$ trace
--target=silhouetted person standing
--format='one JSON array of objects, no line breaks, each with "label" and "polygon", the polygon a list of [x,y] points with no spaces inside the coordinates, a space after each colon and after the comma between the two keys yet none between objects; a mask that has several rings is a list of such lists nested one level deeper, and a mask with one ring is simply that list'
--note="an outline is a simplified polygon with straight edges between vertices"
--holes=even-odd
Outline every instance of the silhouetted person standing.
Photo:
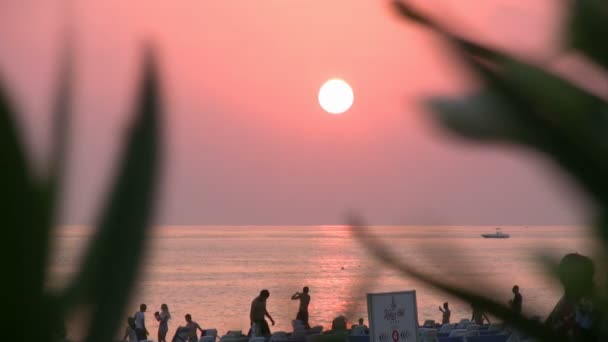
[{"label": "silhouetted person standing", "polygon": [[360,328],[363,332],[365,335],[369,335],[369,328],[364,324],[364,320],[363,318],[359,318],[358,323],[357,325],[353,325],[353,326],[351,329],[351,331],[357,327],[361,327]]},{"label": "silhouetted person standing", "polygon": [[346,318],[342,315],[341,315],[337,317],[332,321],[332,330],[335,331],[343,331],[347,330],[347,325]]},{"label": "silhouetted person standing", "polygon": [[442,313],[442,324],[449,324],[450,322],[451,311],[450,310],[448,304],[448,302],[444,302],[443,305],[443,309],[440,305],[439,309]]},{"label": "silhouetted person standing", "polygon": [[308,329],[310,328],[309,321],[308,305],[309,305],[311,298],[309,294],[309,287],[305,286],[302,293],[297,292],[290,298],[293,300],[300,300],[299,309],[297,314],[296,319],[302,321],[303,325]]},{"label": "silhouetted person standing", "polygon": [[185,317],[186,322],[186,327],[189,331],[188,336],[188,341],[191,342],[196,342],[198,341],[197,330],[200,330],[202,335],[203,331],[203,330],[197,322],[192,321],[192,318],[190,314],[186,314]]},{"label": "silhouetted person standing", "polygon": [[520,286],[517,285],[513,286],[512,291],[514,295],[513,299],[509,301],[509,304],[512,310],[513,311],[518,314],[521,314],[522,310],[522,300],[523,302],[522,296],[519,291],[519,287]]},{"label": "silhouetted person standing", "polygon": [[606,336],[597,336],[595,331],[598,318],[598,314],[595,308],[592,300],[593,296],[593,286],[594,266],[592,260],[585,256],[575,253],[565,255],[560,262],[558,269],[559,278],[564,288],[564,294],[555,306],[545,323],[557,333],[563,336],[573,336],[576,340],[593,341],[605,340]]},{"label": "silhouetted person standing", "polygon": [[485,318],[489,324],[491,322],[490,321],[488,317],[479,307],[474,304],[472,304],[472,315],[471,320],[475,322],[475,323],[479,325],[483,325],[484,319]]},{"label": "silhouetted person standing", "polygon": [[146,328],[145,323],[145,312],[147,308],[146,304],[141,304],[140,306],[140,310],[135,313],[134,316],[135,326],[137,338],[139,340],[147,340],[147,335],[149,335],[149,333]]},{"label": "silhouetted person standing", "polygon": [[155,313],[155,317],[159,323],[158,330],[158,342],[166,342],[166,337],[168,330],[168,321],[171,317],[167,304],[162,304],[161,307],[161,311]]},{"label": "silhouetted person standing", "polygon": [[[271,335],[269,327],[265,317],[269,318],[273,326],[275,325],[275,322],[268,312],[266,308],[267,300],[270,294],[268,290],[264,289],[260,293],[251,303],[250,316],[250,323],[251,325],[255,324],[260,337],[261,336],[269,336]],[[255,333],[253,330],[251,334]]]},{"label": "silhouetted person standing", "polygon": [[138,338],[136,332],[135,321],[133,317],[128,317],[127,320],[127,325],[124,336],[123,335],[123,340],[127,341],[127,337],[129,342],[138,342]]}]

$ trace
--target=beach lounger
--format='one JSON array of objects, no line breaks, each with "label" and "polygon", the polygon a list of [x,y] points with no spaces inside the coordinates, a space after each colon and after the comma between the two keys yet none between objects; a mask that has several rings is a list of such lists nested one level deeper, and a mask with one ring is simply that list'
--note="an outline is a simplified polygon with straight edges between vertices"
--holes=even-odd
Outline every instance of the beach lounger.
[{"label": "beach lounger", "polygon": [[502,331],[504,329],[504,325],[501,323],[491,323],[488,327],[488,331]]},{"label": "beach lounger", "polygon": [[420,333],[419,334],[418,342],[438,342],[437,330],[435,329],[426,329]]},{"label": "beach lounger", "polygon": [[369,342],[370,340],[370,339],[369,335],[365,335],[361,336],[348,336],[347,339],[348,342]]},{"label": "beach lounger", "polygon": [[311,327],[308,331],[307,333],[310,334],[319,334],[323,332],[323,326],[317,325],[318,326]]},{"label": "beach lounger", "polygon": [[286,332],[279,331],[272,334],[269,341],[272,342],[285,342],[289,340],[289,337]]},{"label": "beach lounger", "polygon": [[217,337],[217,329],[213,328],[208,328],[210,329],[205,329],[205,331],[204,336],[208,336]]},{"label": "beach lounger", "polygon": [[190,329],[186,327],[181,327],[181,326],[177,328],[177,329],[172,340],[172,342],[187,342],[189,337]]},{"label": "beach lounger", "polygon": [[465,318],[466,319],[461,319],[459,323],[457,324],[455,328],[458,329],[466,329],[467,326],[472,323],[470,320]]},{"label": "beach lounger", "polygon": [[288,341],[293,342],[305,342],[306,340],[307,334],[306,330],[297,330],[299,331],[295,331],[289,335],[288,340]]},{"label": "beach lounger", "polygon": [[474,331],[472,330],[478,331],[480,330],[480,326],[474,323],[473,323],[466,325],[466,330],[469,331]]},{"label": "beach lounger", "polygon": [[464,336],[455,336],[453,337],[441,338],[440,337],[439,342],[464,342]]},{"label": "beach lounger", "polygon": [[315,334],[308,334],[306,337],[306,342],[319,342],[323,340],[323,335],[319,333]]},{"label": "beach lounger", "polygon": [[352,336],[362,336],[366,335],[364,326],[356,325],[351,329],[350,334]]},{"label": "beach lounger", "polygon": [[506,342],[510,335],[506,334],[494,334],[496,335],[478,336],[469,336],[465,337],[465,341],[468,342]]}]

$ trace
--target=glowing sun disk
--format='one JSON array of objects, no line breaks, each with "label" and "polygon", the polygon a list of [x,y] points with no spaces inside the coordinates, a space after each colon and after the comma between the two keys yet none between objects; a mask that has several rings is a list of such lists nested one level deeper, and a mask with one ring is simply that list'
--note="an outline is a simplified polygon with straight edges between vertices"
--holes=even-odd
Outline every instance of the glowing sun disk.
[{"label": "glowing sun disk", "polygon": [[345,112],[352,106],[354,99],[354,94],[352,89],[348,83],[341,79],[334,78],[327,81],[320,88],[318,96],[318,100],[321,107],[327,112],[333,114],[340,114]]}]

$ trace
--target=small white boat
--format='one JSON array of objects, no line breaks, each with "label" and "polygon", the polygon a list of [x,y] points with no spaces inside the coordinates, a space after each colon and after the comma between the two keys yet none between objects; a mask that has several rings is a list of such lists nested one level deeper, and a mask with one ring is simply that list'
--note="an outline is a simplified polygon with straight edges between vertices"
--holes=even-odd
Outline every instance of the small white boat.
[{"label": "small white boat", "polygon": [[490,234],[481,234],[482,237],[487,238],[509,238],[510,236],[511,235],[502,232],[500,228],[496,228],[496,233]]}]

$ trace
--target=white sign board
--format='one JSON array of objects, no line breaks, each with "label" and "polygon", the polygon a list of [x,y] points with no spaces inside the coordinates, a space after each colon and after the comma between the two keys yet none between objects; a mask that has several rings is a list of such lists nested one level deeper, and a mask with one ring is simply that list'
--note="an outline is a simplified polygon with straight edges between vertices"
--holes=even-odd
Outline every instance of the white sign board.
[{"label": "white sign board", "polygon": [[418,319],[417,314],[416,294],[414,290],[399,292],[367,294],[367,300],[370,329],[370,342],[413,342],[417,340]]}]

